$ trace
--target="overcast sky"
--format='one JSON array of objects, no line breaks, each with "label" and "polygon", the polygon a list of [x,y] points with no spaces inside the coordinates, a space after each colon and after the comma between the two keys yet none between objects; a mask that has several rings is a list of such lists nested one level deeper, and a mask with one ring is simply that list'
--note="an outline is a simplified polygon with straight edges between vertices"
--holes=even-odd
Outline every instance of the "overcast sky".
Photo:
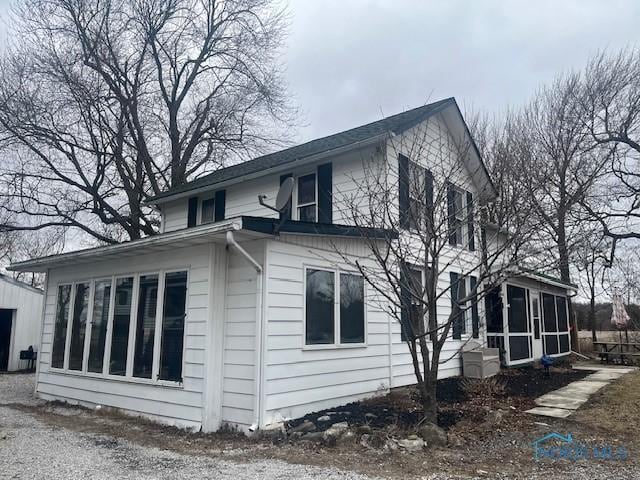
[{"label": "overcast sky", "polygon": [[463,109],[480,109],[499,112],[508,106],[524,103],[539,85],[565,69],[579,68],[599,49],[617,49],[640,43],[640,2],[619,0],[579,1],[492,1],[326,0],[320,1],[290,0],[291,28],[286,55],[287,73],[290,89],[304,113],[305,127],[300,129],[299,140],[306,140],[346,129],[438,99],[454,95]]},{"label": "overcast sky", "polygon": [[[284,60],[290,91],[303,114],[297,140],[304,141],[343,130],[432,101],[455,96],[463,110],[485,110],[498,113],[507,107],[525,102],[540,84],[551,80],[558,73],[569,68],[579,68],[599,49],[616,49],[640,44],[640,1],[634,0],[458,0],[281,0],[289,8],[291,24]],[[5,17],[10,0],[0,0],[0,16]],[[4,38],[5,27],[0,21],[0,39]]]}]

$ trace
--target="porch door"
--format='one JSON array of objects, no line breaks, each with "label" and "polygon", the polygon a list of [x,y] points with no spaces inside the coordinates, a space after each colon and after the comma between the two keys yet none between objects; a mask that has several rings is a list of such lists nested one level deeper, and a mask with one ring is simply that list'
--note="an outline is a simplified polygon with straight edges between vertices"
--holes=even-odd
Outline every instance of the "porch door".
[{"label": "porch door", "polygon": [[536,290],[529,290],[529,296],[530,310],[532,322],[533,334],[533,339],[532,343],[533,347],[533,355],[534,359],[538,359],[542,357],[543,349],[541,335],[541,317],[540,296],[540,292]]},{"label": "porch door", "polygon": [[0,371],[6,371],[8,368],[11,340],[13,310],[5,309],[0,309]]},{"label": "porch door", "polygon": [[532,352],[532,336],[529,319],[529,311],[526,292],[525,288],[515,286],[511,285],[507,285],[508,315],[508,341],[509,363],[524,363],[533,359]]}]

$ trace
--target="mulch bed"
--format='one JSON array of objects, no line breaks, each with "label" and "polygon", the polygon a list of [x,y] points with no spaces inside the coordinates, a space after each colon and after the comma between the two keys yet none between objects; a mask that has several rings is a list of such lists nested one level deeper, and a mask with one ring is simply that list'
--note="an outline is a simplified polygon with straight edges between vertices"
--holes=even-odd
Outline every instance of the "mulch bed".
[{"label": "mulch bed", "polygon": [[[514,408],[520,411],[533,407],[536,398],[585,377],[591,372],[561,367],[553,367],[551,374],[547,377],[542,369],[529,366],[521,368],[504,369],[491,379],[479,382],[461,377],[451,377],[438,381],[437,396],[438,404],[438,423],[440,427],[448,429],[463,420],[482,421],[488,411],[499,408]],[[414,430],[423,417],[419,394],[414,386],[394,389],[387,395],[312,413],[300,418],[288,422],[289,427],[294,427],[308,420],[314,423],[318,431],[323,431],[336,422],[348,422],[350,426],[358,426],[367,425],[373,429],[396,428],[407,430]],[[317,420],[323,417],[330,417],[325,421]]]}]

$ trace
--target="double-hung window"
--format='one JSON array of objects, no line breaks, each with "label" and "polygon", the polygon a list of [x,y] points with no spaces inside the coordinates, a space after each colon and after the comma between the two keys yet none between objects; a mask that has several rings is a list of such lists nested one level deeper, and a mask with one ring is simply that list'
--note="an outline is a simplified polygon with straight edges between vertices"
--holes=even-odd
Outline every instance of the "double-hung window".
[{"label": "double-hung window", "polygon": [[449,232],[450,244],[457,245],[462,245],[465,243],[466,233],[465,225],[467,220],[465,195],[464,191],[454,186],[450,186],[449,197],[449,217],[450,215]]},{"label": "double-hung window", "polygon": [[305,271],[305,345],[349,345],[365,343],[365,290],[363,277],[357,274],[322,268],[308,267]]},{"label": "double-hung window", "polygon": [[133,275],[73,283],[58,287],[51,361],[51,367],[93,374],[101,374],[153,381],[160,380],[181,383],[182,375],[187,292],[187,270]]},{"label": "double-hung window", "polygon": [[215,218],[215,197],[211,198],[205,199],[201,201],[201,224],[209,223],[214,222]]},{"label": "double-hung window", "polygon": [[416,330],[419,326],[419,322],[425,322],[424,295],[424,289],[425,281],[423,271],[416,268],[412,268],[405,264],[401,273],[400,289],[402,298],[401,325],[401,340],[405,341],[422,332]]},{"label": "double-hung window", "polygon": [[303,176],[299,176],[297,180],[297,213],[299,221],[313,222],[317,222],[317,177],[315,173],[311,173]]}]

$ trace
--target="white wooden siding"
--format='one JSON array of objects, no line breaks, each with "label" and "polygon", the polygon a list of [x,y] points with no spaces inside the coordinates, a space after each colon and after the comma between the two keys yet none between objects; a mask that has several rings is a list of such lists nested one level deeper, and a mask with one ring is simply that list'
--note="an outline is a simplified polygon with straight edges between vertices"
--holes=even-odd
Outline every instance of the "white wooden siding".
[{"label": "white wooden siding", "polygon": [[26,361],[19,361],[20,350],[25,350],[32,345],[37,351],[39,343],[42,316],[43,292],[27,286],[22,286],[15,283],[10,279],[0,277],[0,309],[6,309],[13,310],[12,327],[8,366],[8,371],[12,371],[29,366]]},{"label": "white wooden siding", "polygon": [[[91,265],[71,266],[50,271],[47,279],[48,285],[37,388],[37,392],[40,397],[48,400],[57,399],[88,405],[100,405],[118,408],[133,413],[158,419],[168,423],[186,427],[200,428],[202,421],[203,391],[205,387],[204,369],[208,312],[209,246],[203,245],[150,254],[141,254],[132,259],[97,261]],[[183,268],[188,270],[187,315],[185,322],[185,333],[183,375],[183,384],[179,386],[166,386],[125,378],[120,379],[106,378],[100,375],[84,374],[50,369],[50,361],[58,284],[93,278]]]},{"label": "white wooden siding", "polygon": [[[223,380],[222,405],[222,418],[225,423],[234,425],[244,430],[256,421],[257,391],[256,381],[258,365],[257,302],[258,274],[251,264],[241,254],[231,247],[228,254],[226,294],[226,309],[224,333]],[[260,263],[264,262],[264,241],[244,242],[242,247]]]},{"label": "white wooden siding", "polygon": [[[354,194],[358,192],[358,183],[364,175],[363,162],[371,159],[374,154],[382,159],[381,153],[376,153],[376,149],[363,149],[319,161],[315,164],[268,175],[225,187],[226,192],[225,211],[225,219],[244,215],[273,218],[277,216],[276,212],[260,205],[258,201],[258,195],[267,195],[267,203],[273,205],[280,185],[280,176],[285,173],[291,173],[295,175],[313,172],[321,164],[332,162],[332,167],[334,199],[333,204],[333,223],[349,224],[349,205]],[[164,232],[187,228],[187,199],[183,198],[163,204],[162,209]],[[197,195],[200,199],[208,197],[217,189],[213,188],[209,193],[201,193]]]}]

